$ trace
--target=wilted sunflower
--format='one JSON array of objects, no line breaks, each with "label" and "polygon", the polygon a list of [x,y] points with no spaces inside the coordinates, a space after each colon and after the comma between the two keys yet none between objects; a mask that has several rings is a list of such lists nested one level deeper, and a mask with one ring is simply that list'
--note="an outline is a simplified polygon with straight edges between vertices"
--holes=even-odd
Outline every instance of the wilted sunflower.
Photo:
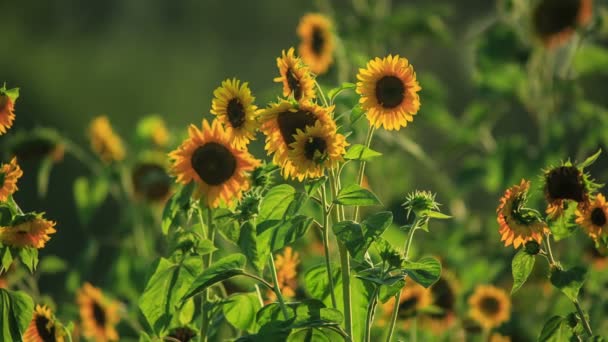
[{"label": "wilted sunflower", "polygon": [[459,284],[454,274],[446,270],[443,270],[440,279],[430,287],[430,291],[432,299],[432,305],[440,311],[425,313],[422,321],[423,325],[428,326],[430,331],[440,334],[453,327],[456,320],[456,305],[459,288]]},{"label": "wilted sunflower", "polygon": [[302,59],[310,68],[315,74],[321,74],[325,73],[333,62],[334,42],[334,35],[332,31],[332,24],[331,20],[322,14],[310,13],[302,17],[298,26],[297,32],[301,42],[298,48],[298,52]]},{"label": "wilted sunflower", "polygon": [[164,121],[160,115],[151,115],[144,118],[139,121],[136,129],[137,135],[141,138],[152,143],[156,147],[161,148],[165,147],[169,143],[170,135]]},{"label": "wilted sunflower", "polygon": [[195,181],[197,188],[194,195],[198,198],[203,197],[205,202],[211,207],[218,207],[222,201],[228,205],[236,199],[241,199],[243,191],[249,188],[250,184],[248,173],[260,164],[259,160],[255,159],[248,151],[236,149],[232,145],[229,137],[220,123],[214,120],[210,126],[207,121],[203,120],[201,129],[191,124],[189,128],[189,137],[175,150],[168,155],[173,161],[172,172],[177,178],[177,183],[186,184]]},{"label": "wilted sunflower", "polygon": [[7,130],[11,128],[15,119],[14,109],[14,105],[19,95],[19,89],[15,88],[7,91],[5,84],[0,90],[0,135],[5,134]]},{"label": "wilted sunflower", "polygon": [[323,128],[336,132],[336,125],[330,115],[333,110],[333,106],[328,108],[319,106],[311,103],[303,103],[298,106],[294,105],[288,101],[283,100],[279,102],[271,104],[269,108],[265,109],[262,114],[262,123],[261,130],[266,136],[266,141],[265,148],[268,154],[273,154],[273,162],[282,168],[282,174],[285,176],[290,175],[294,172],[294,166],[289,157],[289,152],[292,148],[292,144],[296,142],[296,136],[298,131],[305,131],[307,127],[313,127],[319,122]]},{"label": "wilted sunflower", "polygon": [[338,163],[343,160],[343,156],[345,153],[346,140],[344,135],[337,133],[334,126],[323,126],[321,122],[316,122],[314,126],[309,126],[303,131],[298,129],[294,142],[290,145],[289,158],[293,167],[285,170],[285,174],[301,181],[305,178],[318,178],[323,176],[326,168],[330,169],[337,167]]},{"label": "wilted sunflower", "polygon": [[57,131],[47,128],[37,128],[27,131],[18,131],[10,137],[9,144],[9,149],[12,155],[16,156],[19,160],[38,159],[49,158],[56,163],[63,159],[65,151],[65,145]]},{"label": "wilted sunflower", "polygon": [[6,227],[0,227],[0,241],[4,244],[12,247],[23,248],[27,247],[39,249],[45,247],[46,242],[50,240],[50,235],[55,233],[56,231],[55,227],[56,223],[43,218],[42,214],[34,213],[29,213],[27,214],[18,216],[14,218],[10,226]]},{"label": "wilted sunflower", "polygon": [[13,157],[10,163],[0,165],[0,202],[6,202],[10,196],[14,194],[18,190],[17,183],[18,179],[23,175],[23,172],[19,166],[15,157]]},{"label": "wilted sunflower", "polygon": [[413,121],[413,117],[418,111],[420,107],[420,99],[418,93],[421,89],[417,80],[413,67],[406,58],[390,55],[382,59],[376,58],[368,62],[365,69],[359,69],[356,92],[361,95],[360,103],[371,125],[377,128],[382,127],[388,130],[398,130],[402,127],[406,127],[409,122]]},{"label": "wilted sunflower", "polygon": [[533,12],[533,23],[534,29],[539,37],[547,47],[552,48],[560,45],[567,41],[574,33],[577,28],[587,25],[590,21],[592,16],[592,0],[541,0],[535,8]]},{"label": "wilted sunflower", "polygon": [[511,303],[509,295],[502,289],[489,285],[481,285],[476,287],[475,291],[468,301],[470,308],[469,313],[472,319],[478,322],[484,329],[488,330],[498,326],[510,319]]},{"label": "wilted sunflower", "polygon": [[89,127],[89,137],[93,151],[97,153],[104,162],[109,163],[115,161],[122,161],[125,157],[125,150],[122,141],[118,135],[116,135],[111,126],[107,116],[97,116],[91,123]]},{"label": "wilted sunflower", "polygon": [[119,337],[115,327],[120,320],[118,313],[119,303],[109,300],[102,294],[101,290],[86,282],[78,292],[77,297],[77,301],[80,308],[80,315],[83,327],[83,335],[98,342],[111,341],[117,341]]},{"label": "wilted sunflower", "polygon": [[582,169],[569,163],[564,164],[564,165],[552,168],[544,172],[544,182],[545,180],[544,190],[545,198],[548,204],[546,211],[549,217],[555,219],[563,214],[568,200],[579,203],[579,208],[587,204],[592,183]]},{"label": "wilted sunflower", "polygon": [[32,319],[28,327],[23,336],[23,342],[64,342],[64,333],[63,329],[53,316],[50,309],[45,306],[36,305]]},{"label": "wilted sunflower", "polygon": [[508,189],[500,200],[500,203],[497,209],[497,221],[499,225],[499,232],[501,235],[501,240],[508,246],[512,245],[516,248],[531,240],[533,240],[540,244],[544,234],[548,234],[549,230],[545,222],[541,220],[537,212],[531,209],[525,207],[527,200],[527,194],[530,186],[530,182],[523,179],[519,185],[515,185]]},{"label": "wilted sunflower", "polygon": [[258,126],[257,116],[258,112],[257,107],[253,104],[255,99],[252,95],[247,82],[242,83],[235,78],[231,80],[229,79],[222,82],[221,86],[214,90],[214,97],[212,101],[212,106],[211,113],[216,115],[218,119],[226,128],[226,132],[230,137],[236,147],[241,149],[245,148],[249,141],[253,140]]},{"label": "wilted sunflower", "polygon": [[578,208],[576,212],[576,223],[580,225],[583,229],[592,239],[596,240],[603,234],[608,234],[608,205],[605,198],[602,194],[597,194],[590,204],[582,208]]},{"label": "wilted sunflower", "polygon": [[290,48],[286,54],[284,50],[282,52],[282,57],[277,58],[277,66],[281,76],[274,79],[275,82],[283,83],[283,96],[287,97],[293,95],[294,99],[300,102],[306,102],[316,97],[314,79],[310,71],[309,67],[304,64],[300,58],[294,55],[294,49]]},{"label": "wilted sunflower", "polygon": [[[299,266],[300,262],[299,254],[290,247],[286,247],[282,254],[277,254],[275,258],[275,265],[277,272],[277,279],[279,287],[283,296],[288,298],[292,298],[296,295],[295,291],[297,287],[297,267]],[[274,292],[268,291],[268,298],[271,300],[276,300],[276,296]]]}]

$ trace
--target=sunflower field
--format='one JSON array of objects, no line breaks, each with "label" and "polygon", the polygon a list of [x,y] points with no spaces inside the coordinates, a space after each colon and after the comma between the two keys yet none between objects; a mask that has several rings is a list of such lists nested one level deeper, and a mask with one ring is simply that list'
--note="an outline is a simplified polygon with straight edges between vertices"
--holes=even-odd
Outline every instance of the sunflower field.
[{"label": "sunflower field", "polygon": [[136,1],[1,1],[0,110],[0,342],[211,341],[479,341],[604,341],[608,336],[608,160],[608,0],[382,0]]}]

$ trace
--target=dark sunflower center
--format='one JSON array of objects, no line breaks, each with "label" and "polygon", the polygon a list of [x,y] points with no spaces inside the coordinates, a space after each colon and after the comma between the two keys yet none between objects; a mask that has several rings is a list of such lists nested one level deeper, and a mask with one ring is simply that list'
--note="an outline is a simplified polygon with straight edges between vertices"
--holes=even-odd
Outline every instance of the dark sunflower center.
[{"label": "dark sunflower center", "polygon": [[398,78],[394,76],[385,76],[377,81],[375,91],[377,100],[379,104],[385,108],[392,108],[396,107],[401,104],[405,96],[405,87],[402,81]]},{"label": "dark sunflower center", "polygon": [[591,220],[594,225],[599,226],[603,226],[606,224],[607,220],[606,216],[603,209],[601,208],[597,207],[592,210],[591,215]]},{"label": "dark sunflower center", "polygon": [[236,169],[237,163],[236,159],[229,149],[220,144],[213,142],[211,142],[197,148],[194,152],[191,158],[192,167],[202,180],[206,183],[213,186],[222,184],[223,183],[232,177]]},{"label": "dark sunflower center", "polygon": [[410,312],[416,309],[417,303],[418,305],[419,300],[418,296],[414,296],[410,298],[409,298],[401,303],[399,306],[400,311],[404,313]]},{"label": "dark sunflower center", "polygon": [[168,336],[178,340],[181,342],[188,342],[195,336],[195,332],[193,330],[186,328],[178,328],[174,330]]},{"label": "dark sunflower center", "polygon": [[496,298],[492,297],[484,297],[480,302],[480,307],[481,311],[488,315],[494,315],[498,313],[500,309],[500,304],[498,300]]},{"label": "dark sunflower center", "polygon": [[168,193],[170,189],[171,180],[170,178],[162,166],[152,163],[143,163],[138,165],[137,165],[133,171],[132,178],[133,184],[136,192],[143,195],[146,198],[150,200],[159,200],[164,198]]},{"label": "dark sunflower center", "polygon": [[300,82],[294,72],[291,68],[289,68],[286,73],[287,82],[290,90],[294,95],[295,100],[300,100],[302,93]]},{"label": "dark sunflower center", "polygon": [[440,278],[431,288],[431,290],[434,300],[432,304],[443,310],[441,311],[443,312],[431,313],[431,317],[439,319],[443,318],[449,314],[454,309],[455,303],[455,296],[453,291],[451,287],[448,282],[444,278]]},{"label": "dark sunflower center", "polygon": [[314,53],[318,56],[322,54],[324,48],[325,42],[325,38],[323,34],[323,31],[318,27],[314,27],[312,34],[312,49]]},{"label": "dark sunflower center", "polygon": [[53,324],[48,330],[47,326],[49,322],[49,318],[42,316],[37,316],[35,320],[35,324],[37,332],[40,338],[44,342],[55,342],[55,328]]},{"label": "dark sunflower center", "polygon": [[233,98],[228,102],[227,109],[228,118],[230,123],[233,128],[240,128],[245,122],[246,117],[244,108],[239,99]]},{"label": "dark sunflower center", "polygon": [[563,166],[551,170],[547,176],[546,181],[546,185],[548,193],[551,199],[567,199],[579,202],[583,201],[585,196],[585,188],[581,173],[575,166]]},{"label": "dark sunflower center", "polygon": [[288,146],[295,141],[294,135],[296,134],[298,129],[303,131],[307,128],[305,127],[314,126],[317,120],[314,114],[304,111],[299,110],[296,112],[283,112],[278,115],[277,120],[280,132],[285,143]]},{"label": "dark sunflower center", "polygon": [[312,160],[314,160],[315,154],[317,152],[318,152],[322,155],[326,152],[327,146],[327,144],[325,140],[321,138],[317,137],[313,137],[307,141],[304,148],[304,152],[307,159]]},{"label": "dark sunflower center", "polygon": [[542,36],[547,36],[558,33],[565,29],[575,27],[582,0],[543,0],[536,8],[534,12],[534,26],[537,32]]},{"label": "dark sunflower center", "polygon": [[104,309],[100,304],[95,301],[93,301],[92,305],[93,313],[93,317],[98,327],[105,327],[107,321],[106,318],[106,314]]}]

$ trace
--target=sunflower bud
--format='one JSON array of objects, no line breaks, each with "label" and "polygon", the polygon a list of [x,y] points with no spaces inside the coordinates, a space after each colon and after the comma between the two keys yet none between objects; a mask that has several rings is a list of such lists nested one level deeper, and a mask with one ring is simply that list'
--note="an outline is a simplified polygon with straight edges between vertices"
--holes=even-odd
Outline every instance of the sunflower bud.
[{"label": "sunflower bud", "polygon": [[406,200],[402,205],[406,211],[408,218],[412,212],[417,216],[422,216],[431,211],[439,211],[439,204],[435,200],[436,195],[428,191],[420,191],[416,190],[416,191],[407,195]]}]

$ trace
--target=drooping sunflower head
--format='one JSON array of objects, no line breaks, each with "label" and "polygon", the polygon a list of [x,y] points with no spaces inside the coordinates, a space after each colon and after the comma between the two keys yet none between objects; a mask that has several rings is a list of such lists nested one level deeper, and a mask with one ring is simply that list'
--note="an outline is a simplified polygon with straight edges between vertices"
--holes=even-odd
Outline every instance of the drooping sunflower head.
[{"label": "drooping sunflower head", "polygon": [[104,162],[109,163],[123,160],[125,157],[125,152],[122,140],[113,130],[109,120],[107,116],[103,115],[95,118],[91,123],[89,127],[89,137],[93,151],[99,155],[99,156]]},{"label": "drooping sunflower head", "polygon": [[14,194],[18,190],[17,183],[18,179],[24,174],[17,162],[17,160],[14,156],[9,164],[2,164],[0,167],[0,202],[6,202],[10,196]]},{"label": "drooping sunflower head", "polygon": [[540,244],[544,234],[548,234],[549,230],[545,222],[540,218],[540,214],[534,210],[526,207],[527,197],[530,185],[530,182],[523,179],[519,185],[515,185],[508,189],[500,200],[497,210],[497,221],[499,225],[499,232],[501,235],[501,240],[508,246],[512,245],[517,248],[529,241],[533,240]]},{"label": "drooping sunflower head", "polygon": [[511,303],[509,295],[502,289],[489,285],[479,285],[475,290],[471,297],[469,297],[468,303],[470,307],[469,312],[471,318],[478,322],[483,328],[488,330],[498,326],[510,319]]},{"label": "drooping sunflower head", "polygon": [[299,102],[306,102],[316,97],[315,88],[314,77],[311,73],[309,67],[304,64],[300,58],[295,56],[293,48],[290,48],[287,53],[282,50],[282,57],[277,58],[277,66],[281,75],[273,80],[283,84],[283,96],[288,97],[293,95],[294,99]]},{"label": "drooping sunflower head", "polygon": [[27,214],[15,216],[12,221],[10,226],[6,227],[0,227],[0,241],[5,245],[18,248],[27,248],[25,247],[42,249],[50,239],[50,235],[56,233],[55,222],[44,219],[42,214],[36,213],[27,213]]},{"label": "drooping sunflower head", "polygon": [[261,163],[247,151],[234,148],[229,137],[220,123],[214,119],[211,125],[205,120],[202,121],[202,130],[192,124],[189,128],[189,137],[175,150],[168,155],[173,161],[171,172],[177,177],[176,181],[184,185],[194,181],[197,186],[195,193],[195,197],[199,198],[203,197],[208,206],[215,208],[222,203],[231,204],[234,200],[242,198],[242,193],[250,187],[249,173]]},{"label": "drooping sunflower head", "polygon": [[592,16],[592,0],[541,0],[534,9],[532,20],[534,30],[546,47],[551,48],[558,46],[569,40],[577,28],[587,25],[590,21]]},{"label": "drooping sunflower head", "polygon": [[295,178],[301,181],[306,178],[318,178],[324,175],[325,169],[329,169],[337,167],[338,163],[343,160],[347,143],[344,135],[340,134],[335,131],[335,126],[323,126],[321,122],[316,122],[314,126],[307,126],[304,131],[298,129],[295,137],[295,141],[290,145],[289,158],[294,168],[285,169],[285,174],[290,177]]},{"label": "drooping sunflower head", "polygon": [[593,200],[586,206],[577,208],[576,213],[576,223],[580,225],[583,229],[592,239],[597,240],[601,235],[608,234],[608,204],[605,198],[602,194],[597,194]]},{"label": "drooping sunflower head", "polygon": [[298,48],[298,52],[305,64],[309,66],[312,72],[318,75],[325,73],[333,62],[333,54],[335,46],[334,39],[334,35],[332,31],[333,27],[331,20],[322,14],[314,13],[310,13],[302,17],[298,26],[297,32],[301,42]]},{"label": "drooping sunflower head", "polygon": [[53,316],[51,310],[45,306],[36,305],[32,319],[28,327],[23,336],[23,342],[63,342],[65,334],[62,326]]},{"label": "drooping sunflower head", "polygon": [[544,180],[544,192],[547,203],[547,207],[546,212],[550,218],[556,219],[563,214],[568,201],[573,201],[579,204],[579,206],[586,206],[591,192],[600,186],[594,183],[590,176],[584,172],[583,168],[568,162],[560,166],[551,168],[545,171],[543,176]]},{"label": "drooping sunflower head", "polygon": [[170,138],[170,133],[166,126],[164,121],[160,115],[149,115],[140,120],[137,125],[136,132],[138,137],[145,141],[151,143],[155,147],[162,148],[166,147],[169,142]]},{"label": "drooping sunflower head", "polygon": [[93,287],[90,283],[85,283],[82,288],[78,291],[77,300],[79,306],[82,325],[84,335],[89,338],[98,341],[117,341],[119,337],[115,327],[120,320],[118,312],[119,308],[119,303],[108,299],[104,296],[100,289]]},{"label": "drooping sunflower head", "polygon": [[179,327],[181,328],[176,328],[170,331],[170,332],[167,336],[174,339],[170,341],[176,340],[180,342],[188,342],[193,340],[197,333],[192,329],[188,327]]},{"label": "drooping sunflower head", "polygon": [[19,89],[17,88],[9,89],[11,90],[6,89],[6,85],[3,85],[0,89],[0,135],[6,134],[7,130],[11,128],[15,119],[14,106],[16,101],[19,96]]},{"label": "drooping sunflower head", "polygon": [[222,82],[221,86],[214,90],[211,113],[216,115],[218,120],[224,125],[227,133],[231,138],[237,148],[244,148],[250,141],[254,139],[256,130],[259,127],[257,117],[258,112],[257,107],[253,104],[255,99],[252,95],[247,82],[242,83],[235,78],[233,80],[228,79]]},{"label": "drooping sunflower head", "polygon": [[16,156],[19,160],[38,159],[49,158],[56,163],[64,159],[65,148],[65,144],[58,132],[52,129],[46,128],[36,128],[29,131],[18,131],[10,137],[9,144],[9,149],[12,155]]},{"label": "drooping sunflower head", "polygon": [[160,160],[154,160],[157,158],[151,158],[142,160],[134,165],[131,176],[134,192],[137,197],[153,202],[161,202],[170,196],[172,182],[164,162],[163,163],[164,158]]},{"label": "drooping sunflower head", "polygon": [[273,162],[282,168],[282,174],[286,176],[292,174],[294,167],[293,163],[289,157],[289,152],[296,141],[296,136],[299,130],[303,132],[309,127],[314,127],[318,122],[326,129],[336,132],[336,125],[331,116],[333,110],[333,106],[328,108],[319,106],[311,103],[302,103],[295,105],[288,101],[282,100],[280,102],[271,104],[262,114],[262,122],[261,131],[266,135],[266,141],[265,148],[268,154],[273,154]]},{"label": "drooping sunflower head", "polygon": [[361,95],[360,102],[361,106],[364,110],[371,125],[389,130],[398,130],[402,127],[406,127],[409,122],[413,121],[413,116],[417,114],[420,107],[420,99],[418,93],[421,89],[416,77],[416,73],[408,60],[397,55],[390,55],[382,59],[376,58],[368,62],[366,68],[358,71],[356,92]]}]

